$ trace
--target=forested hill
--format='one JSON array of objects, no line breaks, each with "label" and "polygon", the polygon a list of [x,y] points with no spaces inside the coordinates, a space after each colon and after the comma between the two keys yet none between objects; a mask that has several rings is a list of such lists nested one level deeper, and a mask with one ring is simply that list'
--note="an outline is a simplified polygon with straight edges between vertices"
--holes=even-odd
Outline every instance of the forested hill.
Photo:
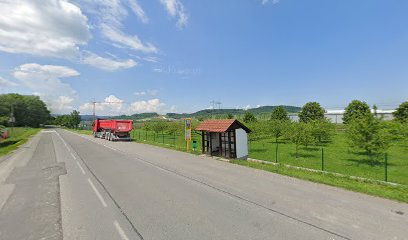
[{"label": "forested hill", "polygon": [[[207,118],[205,117],[213,116],[226,115],[231,114],[236,116],[239,115],[245,114],[246,111],[250,111],[256,115],[264,114],[268,114],[272,112],[274,108],[278,107],[276,106],[262,106],[262,107],[247,109],[249,110],[239,109],[209,109],[201,110],[197,112],[189,114],[184,113],[182,114],[174,113],[170,113],[166,114],[167,117],[172,118],[179,119],[177,118],[193,117],[197,118],[202,117]],[[290,106],[282,106],[290,113],[294,113],[299,112],[301,108],[300,107]]]},{"label": "forested hill", "polygon": [[[111,117],[105,116],[97,116],[100,118],[113,118],[122,119],[143,120],[155,118],[170,118],[177,119],[190,117],[193,118],[205,118],[221,116],[225,116],[226,117],[229,113],[235,116],[243,115],[246,111],[250,111],[256,115],[266,114],[270,114],[276,106],[262,106],[262,107],[247,109],[249,110],[237,109],[207,109],[198,111],[194,113],[168,113],[164,115],[160,115],[157,113],[144,113],[129,115],[124,115]],[[282,106],[290,113],[295,113],[300,111],[301,107],[291,106]],[[86,121],[88,120],[92,120],[92,115],[82,115],[82,120]]]}]

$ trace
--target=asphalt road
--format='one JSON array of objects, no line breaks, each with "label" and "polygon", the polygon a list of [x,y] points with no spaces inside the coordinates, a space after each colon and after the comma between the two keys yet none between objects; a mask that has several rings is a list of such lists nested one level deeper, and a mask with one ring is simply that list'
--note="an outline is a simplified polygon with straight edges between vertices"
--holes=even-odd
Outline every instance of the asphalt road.
[{"label": "asphalt road", "polygon": [[110,142],[57,129],[44,131],[13,155],[0,163],[0,239],[197,239],[382,239],[408,239],[408,205],[270,173],[227,163],[202,156],[197,156],[147,145],[125,142]]}]

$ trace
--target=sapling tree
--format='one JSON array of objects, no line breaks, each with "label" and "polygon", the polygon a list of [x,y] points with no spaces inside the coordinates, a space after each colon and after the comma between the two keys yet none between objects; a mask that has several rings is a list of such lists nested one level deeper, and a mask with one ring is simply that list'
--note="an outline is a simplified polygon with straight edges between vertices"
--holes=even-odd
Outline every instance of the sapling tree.
[{"label": "sapling tree", "polygon": [[315,102],[308,102],[302,107],[301,111],[298,116],[299,116],[299,121],[302,122],[306,123],[310,122],[314,120],[320,120],[324,119],[324,114],[325,110],[321,107],[319,103]]},{"label": "sapling tree", "polygon": [[408,101],[406,101],[399,105],[399,106],[393,114],[394,118],[399,121],[402,122],[408,122]]},{"label": "sapling tree", "polygon": [[321,143],[325,141],[330,141],[333,136],[334,136],[335,132],[335,125],[328,120],[329,119],[324,118],[319,120],[314,120],[309,123],[311,127],[312,134],[316,141],[316,142]]},{"label": "sapling tree", "polygon": [[363,151],[371,160],[374,157],[378,156],[382,153],[386,152],[390,145],[390,135],[383,120],[377,118],[372,115],[373,114],[369,114],[364,117],[360,117],[354,119],[348,123],[347,133],[347,137],[349,142],[349,146],[353,149],[359,151]]},{"label": "sapling tree", "polygon": [[285,135],[291,142],[295,144],[296,148],[296,158],[298,158],[298,151],[299,145],[303,145],[307,148],[309,145],[314,143],[314,137],[313,137],[311,128],[310,124],[309,124],[302,122],[295,122],[290,124],[290,125],[285,133]]},{"label": "sapling tree", "polygon": [[274,108],[271,115],[271,120],[272,120],[289,121],[290,119],[287,112],[284,107],[280,106],[279,106],[275,108]]},{"label": "sapling tree", "polygon": [[354,100],[345,108],[345,112],[343,116],[343,123],[346,124],[347,124],[354,119],[363,118],[364,118],[369,115],[371,115],[370,109],[369,105],[365,102],[363,102],[358,100]]},{"label": "sapling tree", "polygon": [[267,122],[267,131],[275,138],[275,142],[277,143],[279,138],[283,136],[284,134],[288,129],[290,125],[290,121],[286,120],[282,120],[274,119]]},{"label": "sapling tree", "polygon": [[243,121],[246,123],[250,123],[257,122],[257,120],[255,116],[252,112],[248,111],[246,111],[245,116],[244,114]]}]

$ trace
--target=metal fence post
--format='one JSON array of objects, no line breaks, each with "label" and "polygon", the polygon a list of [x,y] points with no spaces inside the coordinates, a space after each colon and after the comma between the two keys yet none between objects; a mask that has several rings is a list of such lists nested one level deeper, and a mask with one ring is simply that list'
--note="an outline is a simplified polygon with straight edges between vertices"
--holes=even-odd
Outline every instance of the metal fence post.
[{"label": "metal fence post", "polygon": [[323,172],[324,170],[324,149],[322,146],[321,153],[321,166]]},{"label": "metal fence post", "polygon": [[275,161],[277,164],[278,160],[278,141],[276,141],[276,157]]},{"label": "metal fence post", "polygon": [[162,130],[162,142],[164,145],[164,132]]},{"label": "metal fence post", "polygon": [[388,155],[386,152],[384,156],[385,160],[385,180],[387,183],[388,179]]}]

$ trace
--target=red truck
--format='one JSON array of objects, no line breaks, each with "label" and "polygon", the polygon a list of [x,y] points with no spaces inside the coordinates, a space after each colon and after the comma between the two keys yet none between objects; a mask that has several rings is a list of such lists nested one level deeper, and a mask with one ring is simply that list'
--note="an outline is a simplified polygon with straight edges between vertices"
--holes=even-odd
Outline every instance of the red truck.
[{"label": "red truck", "polygon": [[107,139],[107,140],[112,141],[122,140],[129,141],[131,140],[130,135],[131,130],[132,132],[133,125],[133,121],[131,120],[120,120],[108,119],[110,120],[104,119],[96,119],[93,124],[93,136],[95,137]]}]

